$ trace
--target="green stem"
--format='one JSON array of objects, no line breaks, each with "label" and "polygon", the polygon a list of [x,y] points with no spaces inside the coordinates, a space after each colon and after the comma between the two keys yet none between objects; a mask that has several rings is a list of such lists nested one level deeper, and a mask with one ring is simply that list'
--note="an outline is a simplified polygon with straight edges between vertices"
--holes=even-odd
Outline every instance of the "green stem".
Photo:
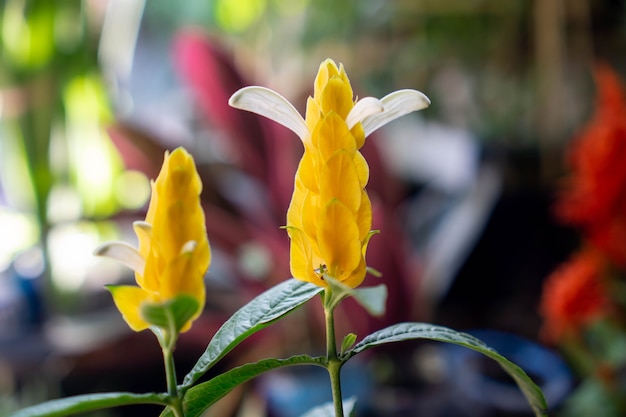
[{"label": "green stem", "polygon": [[334,323],[334,312],[332,307],[325,306],[325,311],[327,351],[327,369],[329,373],[334,407],[336,417],[343,417],[343,406],[341,388],[340,373],[343,363],[339,358],[337,354]]},{"label": "green stem", "polygon": [[184,413],[181,399],[178,394],[175,368],[172,349],[164,348],[163,351],[165,366],[168,394],[170,401],[170,405],[176,417],[184,417]]},{"label": "green stem", "polygon": [[[173,352],[176,341],[174,336],[174,340],[168,340],[163,344],[162,349],[165,367],[167,386],[168,394],[170,401],[170,405],[176,417],[184,417],[184,411],[182,405],[182,399],[179,395],[179,392],[177,386],[177,382]],[[165,339],[170,339],[166,337]]]}]

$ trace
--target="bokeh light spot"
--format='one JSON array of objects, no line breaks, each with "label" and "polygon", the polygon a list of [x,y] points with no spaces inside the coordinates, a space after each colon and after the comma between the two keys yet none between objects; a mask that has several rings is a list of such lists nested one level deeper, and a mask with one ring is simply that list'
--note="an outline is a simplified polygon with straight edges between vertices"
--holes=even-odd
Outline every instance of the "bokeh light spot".
[{"label": "bokeh light spot", "polygon": [[241,32],[245,30],[260,18],[266,8],[266,0],[220,0],[215,2],[215,14],[218,25],[223,29],[230,32]]}]

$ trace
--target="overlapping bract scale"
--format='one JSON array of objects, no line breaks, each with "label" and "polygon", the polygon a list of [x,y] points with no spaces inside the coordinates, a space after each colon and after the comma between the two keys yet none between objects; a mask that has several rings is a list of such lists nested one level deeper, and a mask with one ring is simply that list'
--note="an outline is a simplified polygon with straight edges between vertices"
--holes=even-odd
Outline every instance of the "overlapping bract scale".
[{"label": "overlapping bract scale", "polygon": [[[95,252],[99,255],[108,256],[121,261],[133,268],[138,286],[109,286],[116,305],[131,328],[137,332],[150,327],[150,323],[142,316],[142,307],[148,304],[167,304],[180,295],[190,296],[197,302],[198,308],[194,315],[183,325],[182,331],[187,330],[194,319],[198,317],[204,307],[205,297],[204,275],[209,266],[211,255],[206,232],[204,213],[200,201],[200,194],[202,187],[193,159],[183,148],[178,148],[170,154],[166,153],[160,174],[152,184],[152,194],[145,221],[135,222],[134,228],[139,244],[138,250],[122,243],[114,242],[103,245]],[[123,261],[130,258],[133,262]]]}]

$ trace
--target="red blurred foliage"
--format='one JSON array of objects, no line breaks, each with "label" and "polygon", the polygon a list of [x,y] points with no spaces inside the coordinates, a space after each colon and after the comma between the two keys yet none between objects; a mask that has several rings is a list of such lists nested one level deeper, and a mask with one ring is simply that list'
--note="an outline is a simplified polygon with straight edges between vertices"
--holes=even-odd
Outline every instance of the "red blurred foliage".
[{"label": "red blurred foliage", "polygon": [[590,248],[586,248],[573,255],[569,261],[563,264],[550,275],[545,282],[540,307],[540,313],[544,319],[544,324],[541,330],[541,336],[545,341],[555,343],[567,337],[575,337],[583,327],[597,319],[608,315],[611,303],[604,276],[607,266],[606,262],[600,253]]},{"label": "red blurred foliage", "polygon": [[607,254],[617,265],[626,266],[626,97],[618,75],[607,65],[598,65],[595,70],[595,78],[598,90],[595,114],[575,140],[569,151],[568,160],[571,171],[557,204],[557,214],[563,222],[580,227],[588,241]]}]

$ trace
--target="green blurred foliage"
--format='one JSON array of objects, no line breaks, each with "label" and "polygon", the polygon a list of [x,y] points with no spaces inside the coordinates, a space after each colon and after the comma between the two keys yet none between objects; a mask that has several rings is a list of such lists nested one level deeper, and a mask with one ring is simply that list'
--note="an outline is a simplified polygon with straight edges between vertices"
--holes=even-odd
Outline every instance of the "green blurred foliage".
[{"label": "green blurred foliage", "polygon": [[[122,208],[115,198],[114,181],[122,170],[121,162],[103,127],[112,120],[108,98],[100,72],[97,56],[100,28],[96,11],[88,1],[5,0],[0,3],[0,174],[0,188],[10,209],[34,216],[39,235],[36,244],[42,248],[46,268],[44,274],[48,288],[55,289],[50,268],[49,236],[56,222],[74,222],[105,219]],[[15,251],[26,249],[16,246]],[[45,291],[46,296],[55,291]]]},{"label": "green blurred foliage", "polygon": [[[347,65],[356,87],[373,95],[381,95],[399,88],[417,88],[427,93],[434,103],[422,116],[473,131],[483,140],[500,142],[505,145],[537,146],[545,140],[555,140],[554,144],[560,147],[583,122],[591,106],[593,86],[589,74],[595,60],[608,60],[619,66],[624,64],[620,52],[626,44],[624,3],[610,0],[590,0],[531,2],[524,0],[342,0],[301,0],[294,2],[267,0],[188,2],[175,9],[167,2],[160,0],[146,3],[146,23],[152,26],[172,30],[183,25],[198,24],[225,40],[226,44],[252,55],[246,62],[254,62],[257,67],[245,70],[263,77],[277,77],[273,82],[278,85],[311,75],[321,60],[329,56]],[[284,89],[299,90],[307,87],[285,85]],[[543,50],[555,59],[547,63]],[[543,4],[556,5],[542,10]]]}]

